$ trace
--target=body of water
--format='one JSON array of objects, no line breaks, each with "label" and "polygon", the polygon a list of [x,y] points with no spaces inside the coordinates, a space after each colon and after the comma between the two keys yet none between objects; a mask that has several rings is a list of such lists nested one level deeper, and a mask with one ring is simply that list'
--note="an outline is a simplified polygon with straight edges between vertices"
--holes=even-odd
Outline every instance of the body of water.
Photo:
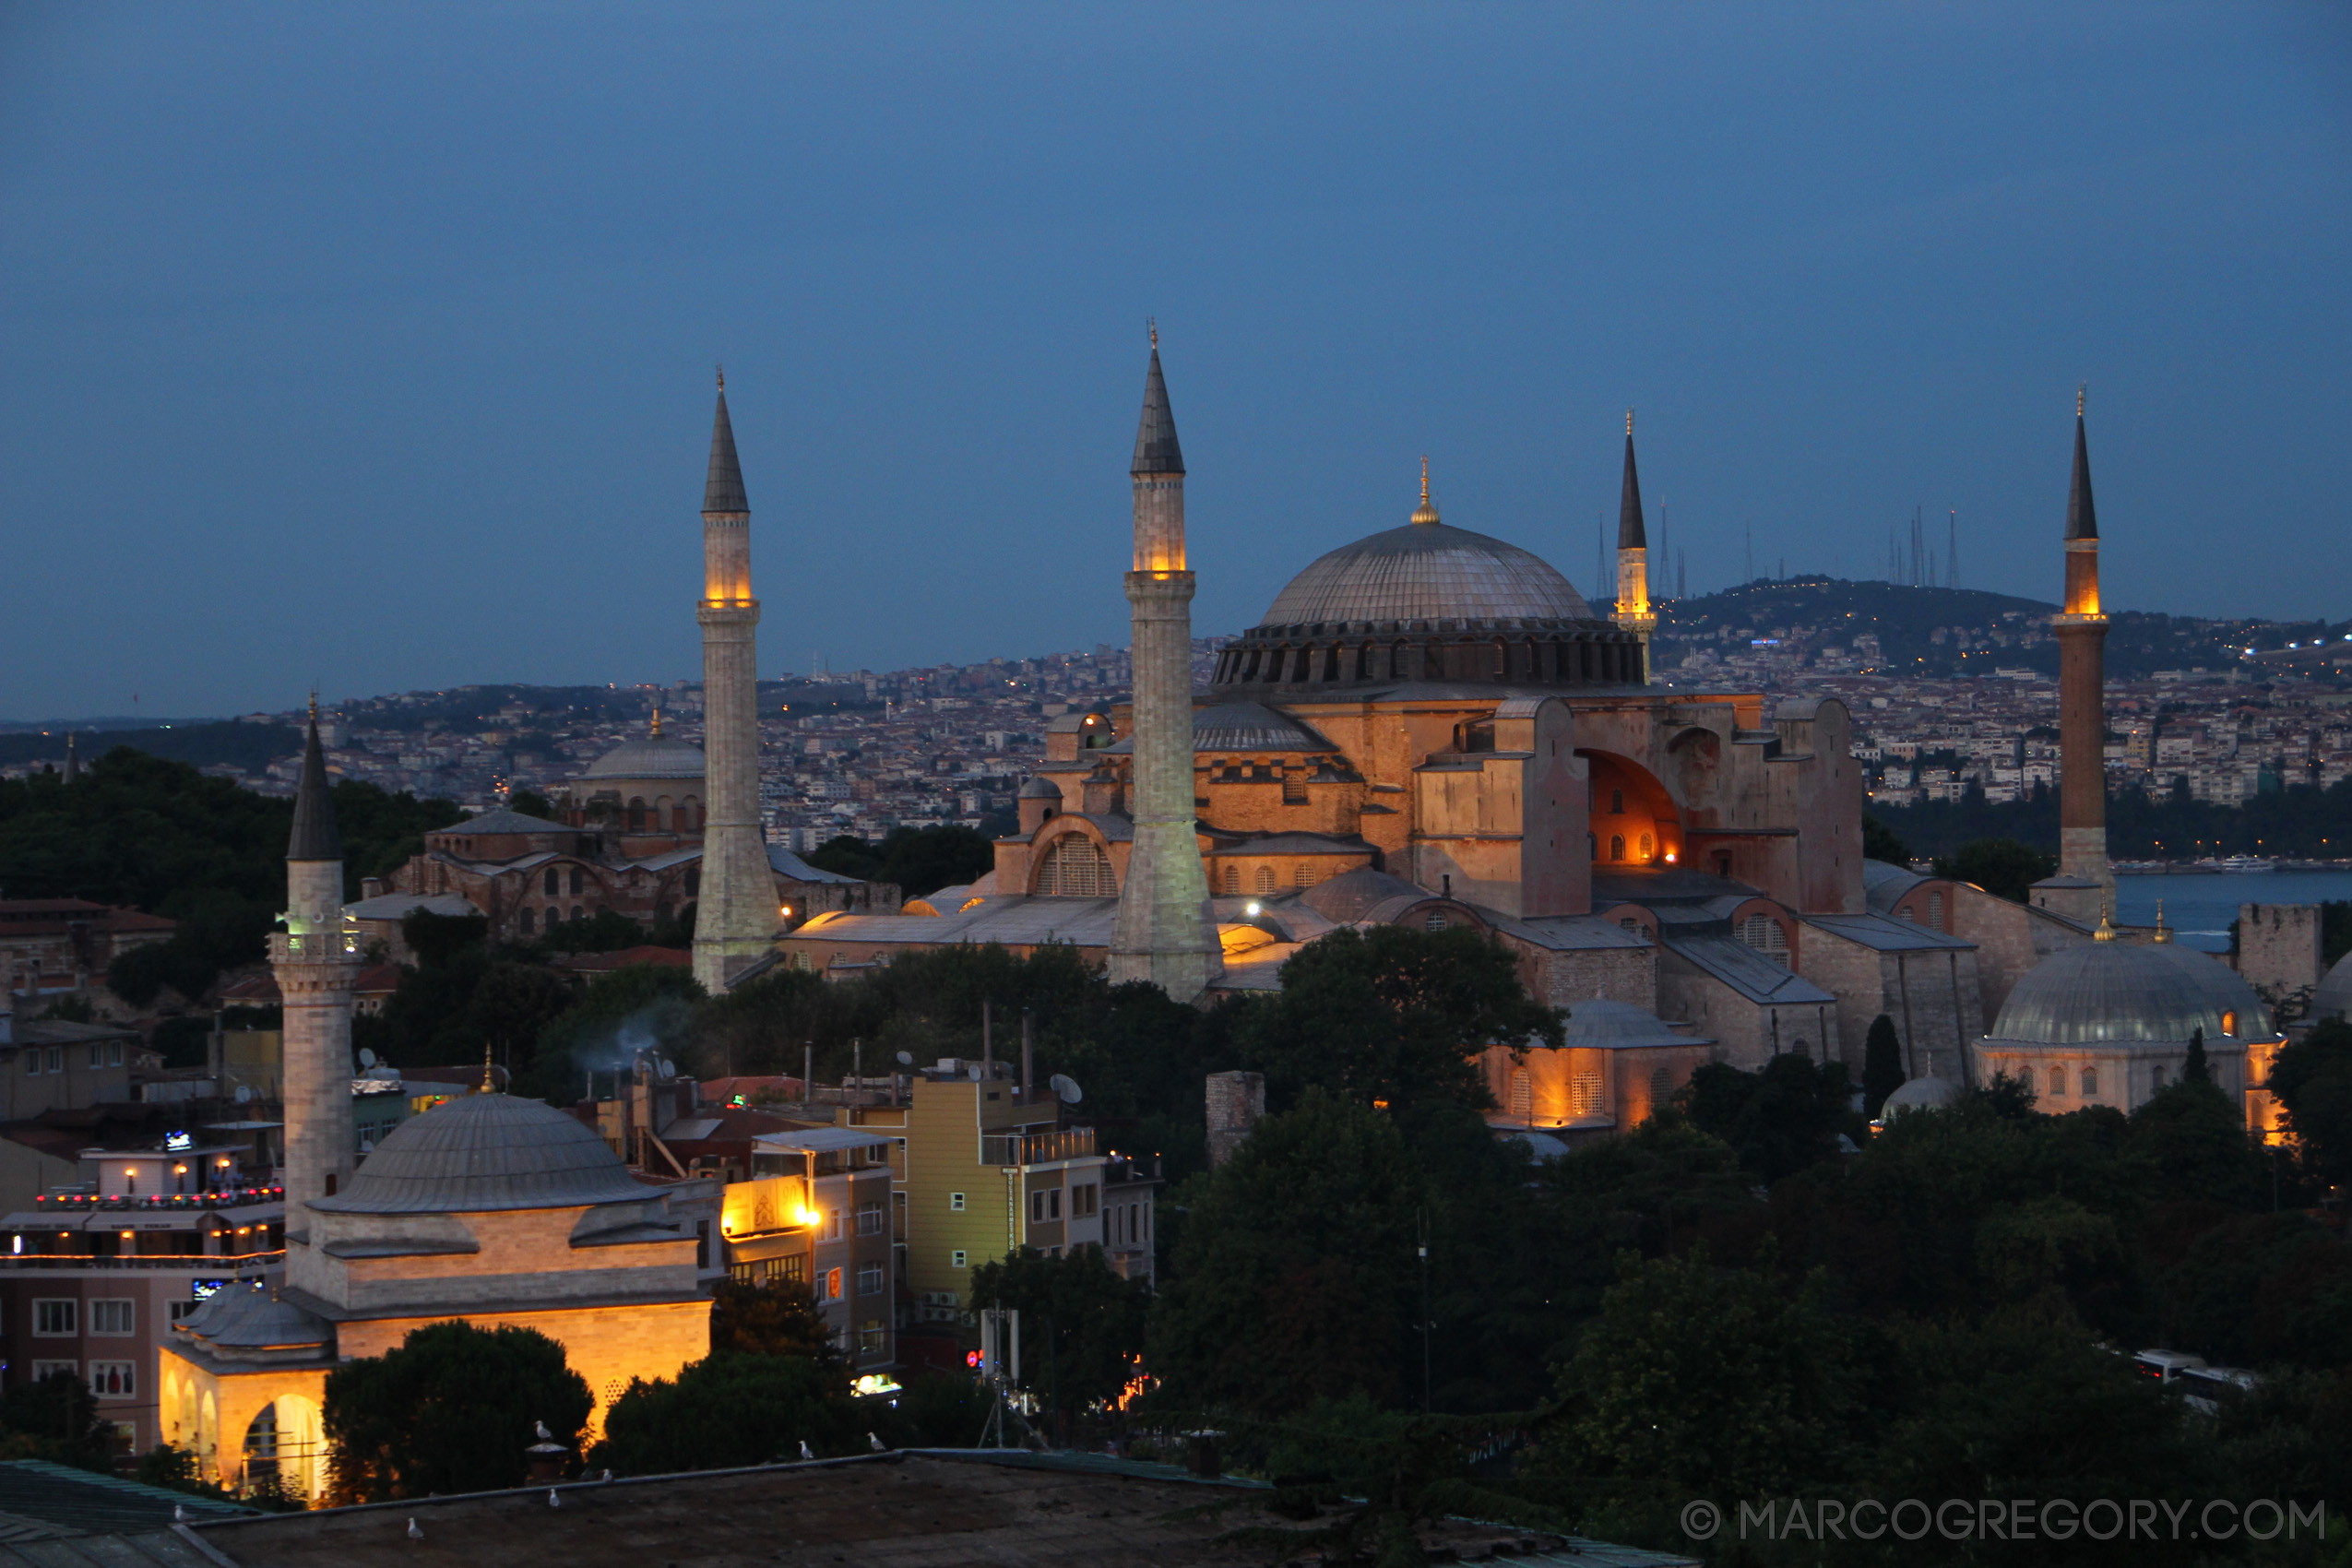
[{"label": "body of water", "polygon": [[2161,898],[2165,919],[2183,944],[2216,953],[2228,950],[2228,930],[2243,903],[2312,904],[2333,900],[2352,900],[2352,872],[2275,872],[2239,873],[2120,875],[2116,878],[2118,922],[2133,925],[2152,925]]}]

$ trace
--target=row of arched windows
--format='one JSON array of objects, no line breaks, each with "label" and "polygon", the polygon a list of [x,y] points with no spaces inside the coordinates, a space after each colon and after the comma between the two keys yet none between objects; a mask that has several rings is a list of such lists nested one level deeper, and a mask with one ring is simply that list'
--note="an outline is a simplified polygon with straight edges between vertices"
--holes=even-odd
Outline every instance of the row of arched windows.
[{"label": "row of arched windows", "polygon": [[[538,933],[536,929],[540,917],[531,906],[525,906],[517,911],[517,921],[519,934],[528,937]],[[559,906],[549,906],[544,912],[546,929],[551,930],[566,918],[564,909]],[[571,907],[568,919],[577,921],[587,912],[584,905],[576,904]]]},{"label": "row of arched windows", "polygon": [[1115,897],[1118,891],[1113,869],[1102,848],[1082,833],[1067,833],[1052,841],[1038,868],[1034,890],[1042,897]]},{"label": "row of arched windows", "polygon": [[1639,647],[1633,641],[1605,634],[1601,637],[1551,636],[1468,641],[1415,640],[1314,643],[1295,647],[1241,644],[1229,647],[1221,656],[1213,683],[1301,684],[1385,680],[1440,679],[1514,681],[1572,684],[1632,683],[1639,681]]},{"label": "row of arched windows", "polygon": [[624,810],[624,825],[626,831],[677,832],[700,831],[705,825],[702,804],[697,797],[687,796],[674,803],[669,796],[657,797],[650,804],[640,795],[628,800]]}]

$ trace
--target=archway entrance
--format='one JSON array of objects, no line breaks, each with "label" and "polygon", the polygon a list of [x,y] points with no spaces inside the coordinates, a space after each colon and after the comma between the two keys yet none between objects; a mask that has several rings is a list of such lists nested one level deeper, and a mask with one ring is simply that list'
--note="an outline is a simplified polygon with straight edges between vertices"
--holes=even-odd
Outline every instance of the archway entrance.
[{"label": "archway entrance", "polygon": [[1596,872],[1659,868],[1680,864],[1682,848],[1682,825],[1674,802],[1655,776],[1638,764],[1616,754],[1579,749],[1589,766],[1590,796],[1589,831]]}]

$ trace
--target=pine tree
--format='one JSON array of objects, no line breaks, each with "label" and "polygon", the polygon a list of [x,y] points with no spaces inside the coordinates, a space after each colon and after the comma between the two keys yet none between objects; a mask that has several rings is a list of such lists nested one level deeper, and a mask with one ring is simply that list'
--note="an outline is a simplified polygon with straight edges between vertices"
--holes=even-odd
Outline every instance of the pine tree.
[{"label": "pine tree", "polygon": [[1867,1033],[1862,1086],[1864,1090],[1866,1114],[1875,1120],[1887,1099],[1907,1080],[1902,1063],[1901,1044],[1894,1022],[1889,1016],[1883,1014],[1873,1019]]},{"label": "pine tree", "polygon": [[2207,1083],[2211,1081],[2204,1032],[2201,1026],[2194,1029],[2189,1042],[2182,1077],[2182,1082]]}]

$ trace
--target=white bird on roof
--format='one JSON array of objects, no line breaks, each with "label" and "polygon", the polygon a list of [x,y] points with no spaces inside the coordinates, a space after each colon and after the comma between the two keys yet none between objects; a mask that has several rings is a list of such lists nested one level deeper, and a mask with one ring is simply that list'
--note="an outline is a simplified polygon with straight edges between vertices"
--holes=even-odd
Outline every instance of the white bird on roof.
[{"label": "white bird on roof", "polygon": [[535,1420],[535,1431],[540,1442],[552,1442],[554,1434],[548,1429],[543,1420]]},{"label": "white bird on roof", "polygon": [[560,1508],[562,1504],[556,1488],[551,1487],[548,1493],[548,1503],[551,1508]]},{"label": "white bird on roof", "polygon": [[424,1537],[424,1533],[417,1523],[414,1517],[410,1516],[408,1521],[407,1531],[408,1537],[412,1540],[422,1540]]},{"label": "white bird on roof", "polygon": [[815,1456],[812,1449],[805,1440],[799,1440],[799,1446],[800,1455],[802,1460],[814,1460]]},{"label": "white bird on roof", "polygon": [[873,1452],[881,1453],[887,1451],[886,1445],[873,1432],[869,1431],[869,1446]]},{"label": "white bird on roof", "polygon": [[187,1517],[186,1511],[182,1504],[174,1503],[173,1519],[175,1523],[184,1523]]}]

